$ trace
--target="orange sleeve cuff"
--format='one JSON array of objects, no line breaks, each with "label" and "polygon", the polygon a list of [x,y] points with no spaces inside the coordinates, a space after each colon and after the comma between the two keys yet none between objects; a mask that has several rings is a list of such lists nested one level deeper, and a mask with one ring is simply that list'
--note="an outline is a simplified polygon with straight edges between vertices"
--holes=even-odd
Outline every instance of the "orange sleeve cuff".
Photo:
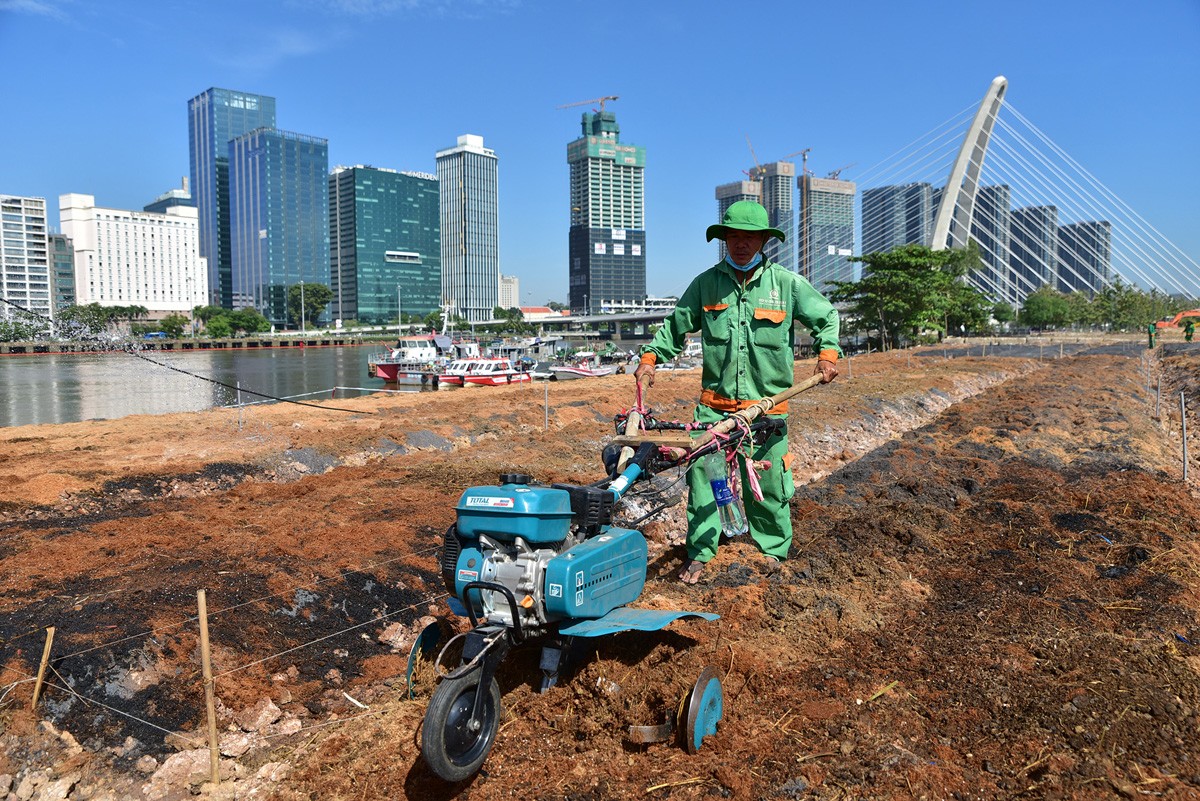
[{"label": "orange sleeve cuff", "polygon": [[657,355],[653,352],[646,352],[641,355],[640,360],[640,364],[646,365],[655,366],[657,362]]},{"label": "orange sleeve cuff", "polygon": [[828,361],[836,364],[838,360],[838,352],[833,349],[827,349],[819,351],[818,360]]}]

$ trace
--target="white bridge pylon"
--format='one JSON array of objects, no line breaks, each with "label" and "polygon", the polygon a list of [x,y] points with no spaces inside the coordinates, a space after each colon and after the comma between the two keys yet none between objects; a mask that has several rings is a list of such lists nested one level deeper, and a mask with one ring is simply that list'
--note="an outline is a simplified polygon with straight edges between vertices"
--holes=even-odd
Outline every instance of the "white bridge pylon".
[{"label": "white bridge pylon", "polygon": [[1007,79],[998,75],[992,82],[967,132],[952,168],[938,207],[929,244],[931,251],[947,249],[953,221],[955,233],[963,238],[959,245],[965,245],[971,229],[981,171],[994,124],[1007,88]]}]

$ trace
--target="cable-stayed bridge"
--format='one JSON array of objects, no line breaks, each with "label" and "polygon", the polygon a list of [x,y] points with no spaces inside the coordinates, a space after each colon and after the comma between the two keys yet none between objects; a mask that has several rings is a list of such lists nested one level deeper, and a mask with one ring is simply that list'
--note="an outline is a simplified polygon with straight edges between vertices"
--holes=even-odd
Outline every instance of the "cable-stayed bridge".
[{"label": "cable-stayed bridge", "polygon": [[998,76],[979,105],[971,105],[878,164],[855,176],[859,190],[856,209],[862,253],[878,252],[902,244],[921,243],[937,249],[965,246],[970,239],[978,244],[985,267],[967,279],[992,299],[1019,306],[1030,293],[1045,285],[1064,292],[1082,291],[1090,296],[1118,282],[1148,290],[1200,300],[1200,266],[1005,100],[1007,81]]}]

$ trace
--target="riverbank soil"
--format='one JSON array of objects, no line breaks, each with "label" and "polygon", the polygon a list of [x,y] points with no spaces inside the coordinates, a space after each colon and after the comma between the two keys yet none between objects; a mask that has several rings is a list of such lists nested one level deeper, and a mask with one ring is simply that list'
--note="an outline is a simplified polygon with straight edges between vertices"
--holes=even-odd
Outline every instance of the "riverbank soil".
[{"label": "riverbank soil", "polygon": [[[798,491],[791,507],[797,537],[787,562],[767,561],[745,540],[724,543],[695,586],[680,584],[682,506],[669,507],[641,525],[650,545],[649,575],[636,606],[717,612],[719,620],[682,619],[661,632],[618,634],[587,641],[556,687],[539,694],[538,650],[516,649],[499,668],[504,722],[481,773],[457,786],[438,781],[420,759],[420,727],[437,675],[425,657],[407,671],[415,635],[436,621],[445,638],[465,625],[449,613],[437,557],[462,490],[520,471],[541,482],[587,483],[604,476],[599,454],[613,433],[613,416],[634,402],[630,375],[500,388],[476,388],[288,405],[0,430],[0,742],[0,798],[127,798],[430,799],[586,801],[627,798],[844,799],[1200,799],[1200,509],[1195,458],[1185,483],[1181,407],[1193,432],[1200,381],[1200,351],[1172,341],[1150,354],[1139,342],[1065,342],[928,348],[844,359],[840,379],[793,399],[788,424]],[[628,728],[668,722],[707,666],[717,671],[723,691],[723,718],[694,755],[675,742],[634,743]],[[211,785],[196,595],[206,591],[221,756],[219,785]],[[690,419],[699,371],[660,372],[647,400],[659,419]],[[48,626],[56,631],[38,710],[28,710]],[[630,521],[655,507],[655,497],[639,496],[618,513]]]}]

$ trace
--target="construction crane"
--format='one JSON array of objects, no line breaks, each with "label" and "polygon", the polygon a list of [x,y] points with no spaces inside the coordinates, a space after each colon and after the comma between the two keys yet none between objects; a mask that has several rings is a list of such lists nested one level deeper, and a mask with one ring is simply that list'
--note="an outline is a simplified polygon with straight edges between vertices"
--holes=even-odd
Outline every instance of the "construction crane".
[{"label": "construction crane", "polygon": [[[747,142],[753,159],[755,167],[753,176],[749,171],[742,171],[755,180],[760,180],[766,170],[758,162],[755,152],[748,135],[746,135]],[[803,155],[806,166],[807,155],[811,148],[804,149],[790,153],[776,160],[778,162],[784,161],[792,157],[799,155]]]},{"label": "construction crane", "polygon": [[831,171],[827,174],[827,178],[835,180],[839,180],[840,173],[845,170],[857,164],[857,162],[853,162]]},{"label": "construction crane", "polygon": [[599,103],[599,111],[603,114],[606,101],[614,101],[619,99],[619,96],[611,95],[588,100],[565,104],[557,106],[558,109],[562,109]]},{"label": "construction crane", "polygon": [[752,173],[744,171],[752,180],[760,180],[764,172],[758,161],[749,136],[746,134],[746,139],[754,164],[754,172]]}]

